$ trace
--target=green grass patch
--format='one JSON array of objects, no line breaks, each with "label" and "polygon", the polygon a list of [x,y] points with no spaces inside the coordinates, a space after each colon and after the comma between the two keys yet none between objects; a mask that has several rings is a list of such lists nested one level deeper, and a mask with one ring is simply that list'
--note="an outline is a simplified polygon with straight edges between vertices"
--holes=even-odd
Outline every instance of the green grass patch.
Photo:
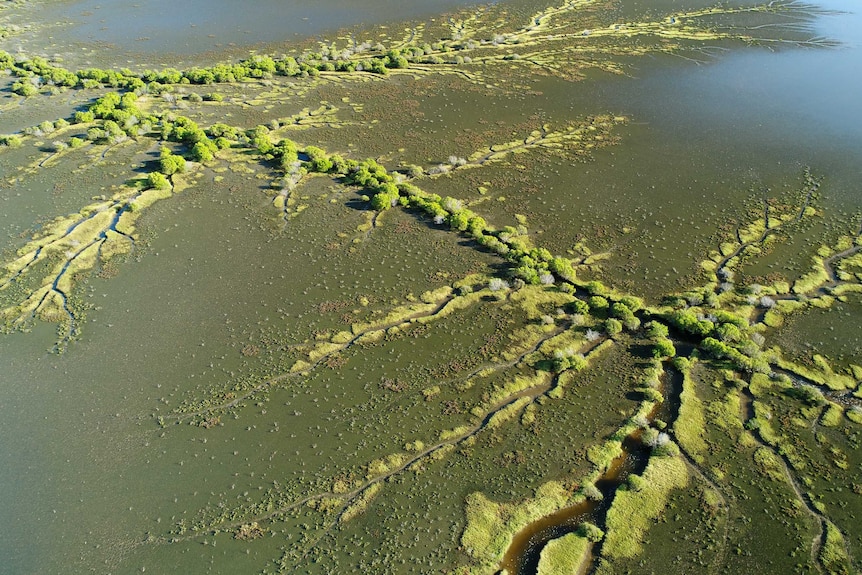
[{"label": "green grass patch", "polygon": [[827,573],[838,575],[844,575],[852,573],[844,539],[839,529],[832,522],[826,521],[826,539],[824,544],[820,551],[820,560]]},{"label": "green grass patch", "polygon": [[780,481],[784,480],[783,469],[780,461],[770,448],[762,446],[754,450],[753,459],[759,472],[773,480]]},{"label": "green grass patch", "polygon": [[798,279],[794,284],[792,289],[794,293],[809,293],[816,289],[820,286],[829,281],[829,276],[826,270],[823,266],[823,260],[819,258],[815,258],[815,262],[816,268]]},{"label": "green grass patch", "polygon": [[841,405],[830,402],[820,418],[820,424],[827,427],[837,427],[841,422],[844,411]]},{"label": "green grass patch", "polygon": [[642,541],[652,522],[664,511],[671,490],[684,488],[688,483],[688,472],[682,457],[662,457],[654,456],[650,460],[643,474],[644,485],[640,491],[633,491],[620,488],[607,515],[606,526],[606,537],[602,549],[602,555],[609,559],[636,557],[642,552]]},{"label": "green grass patch", "polygon": [[773,386],[773,382],[768,375],[757,373],[753,373],[749,385],[749,390],[754,397],[763,397]]},{"label": "green grass patch", "polygon": [[378,482],[368,486],[353,503],[347,507],[339,519],[340,523],[345,523],[353,519],[366,511],[374,498],[383,487],[382,483]]},{"label": "green grass patch", "polygon": [[572,533],[550,541],[541,552],[537,571],[537,575],[561,575],[578,573],[582,565],[588,556],[591,543],[584,537]]},{"label": "green grass patch", "polygon": [[779,356],[776,362],[781,368],[796,374],[817,384],[825,386],[833,390],[839,390],[852,389],[856,387],[856,381],[852,376],[834,372],[827,360],[822,355],[814,355],[812,359],[816,367],[810,367],[798,364],[783,358]]},{"label": "green grass patch", "polygon": [[516,504],[504,504],[493,502],[480,492],[470,494],[466,500],[466,510],[467,524],[460,541],[465,551],[482,565],[489,566],[497,564],[511,543],[513,536],[530,523],[546,515],[553,513],[569,503],[570,495],[563,485],[553,480],[542,485],[537,489],[534,497]]},{"label": "green grass patch", "polygon": [[707,408],[707,416],[708,420],[727,432],[735,436],[743,431],[743,423],[741,417],[741,401],[739,392],[735,390],[731,390],[724,396],[723,400],[710,401]]},{"label": "green grass patch", "polygon": [[683,372],[684,376],[682,390],[680,397],[681,402],[679,410],[679,415],[673,426],[674,434],[680,446],[684,449],[699,463],[703,463],[703,454],[707,446],[702,434],[705,427],[704,407],[703,403],[697,395],[695,388],[695,380],[692,375],[692,368]]},{"label": "green grass patch", "polygon": [[513,293],[511,297],[512,301],[517,303],[521,308],[525,310],[529,319],[536,319],[556,308],[562,307],[566,304],[570,303],[574,300],[574,296],[554,289],[545,287],[528,285]]},{"label": "green grass patch", "polygon": [[528,404],[532,402],[531,397],[522,397],[511,404],[500,410],[492,416],[488,422],[487,427],[491,429],[497,428],[506,422],[516,417],[519,412]]}]

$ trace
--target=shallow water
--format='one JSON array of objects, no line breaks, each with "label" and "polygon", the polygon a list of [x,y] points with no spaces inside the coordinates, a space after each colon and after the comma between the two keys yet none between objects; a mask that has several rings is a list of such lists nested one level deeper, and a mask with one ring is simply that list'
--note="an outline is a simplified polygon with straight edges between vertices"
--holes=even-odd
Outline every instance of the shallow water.
[{"label": "shallow water", "polygon": [[58,49],[71,43],[85,45],[100,44],[100,51],[107,48],[116,54],[142,54],[156,57],[167,52],[186,56],[231,48],[296,41],[343,28],[367,28],[383,24],[434,17],[445,12],[477,4],[476,0],[363,0],[346,3],[338,0],[324,0],[313,2],[274,0],[256,0],[239,4],[236,0],[194,0],[179,2],[168,0],[143,0],[133,3],[110,0],[65,0],[40,7],[39,22],[62,23],[60,27],[53,29],[51,38]]},{"label": "shallow water", "polygon": [[[326,469],[340,444],[289,413],[297,411],[329,416],[316,402],[315,385],[340,384],[339,409],[380,394],[376,381],[389,370],[409,370],[428,386],[440,378],[435,359],[454,361],[492,321],[481,317],[446,342],[416,338],[358,352],[366,365],[339,381],[335,372],[310,378],[298,393],[280,390],[269,405],[252,403],[209,435],[196,428],[172,427],[163,439],[154,419],[185,401],[204,398],[242,377],[260,378],[285,368],[283,346],[311,337],[313,331],[345,327],[344,313],[360,317],[494,262],[491,255],[469,251],[458,238],[400,214],[389,213],[368,242],[349,248],[363,217],[342,193],[328,193],[325,183],[302,191],[309,210],[281,232],[264,191],[270,179],[229,175],[224,186],[212,182],[156,206],[143,222],[149,244],[111,280],[95,279],[80,287],[84,300],[95,304],[82,338],[60,356],[47,353],[55,338],[52,324],[0,339],[0,495],[0,521],[10,528],[0,542],[1,571],[12,574],[104,571],[166,573],[179,564],[200,572],[256,572],[278,555],[279,538],[249,545],[250,555],[223,533],[217,550],[194,541],[175,546],[136,546],[149,534],[161,535],[173,524],[223,500],[234,507],[262,497],[257,490],[297,473],[311,484],[304,467]],[[512,183],[506,202],[487,202],[476,209],[506,224],[523,213],[556,251],[564,252],[582,237],[615,255],[607,264],[608,284],[630,285],[637,295],[659,296],[691,276],[691,268],[711,244],[716,226],[740,214],[742,201],[770,186],[775,194],[794,189],[803,165],[825,177],[821,201],[830,211],[856,211],[862,207],[862,102],[859,76],[862,15],[851,0],[824,0],[820,6],[849,13],[820,16],[814,33],[844,42],[835,48],[737,47],[697,64],[667,56],[633,62],[629,78],[592,75],[580,84],[536,77],[532,87],[543,92],[509,104],[502,90],[487,98],[466,82],[448,87],[442,79],[424,99],[422,89],[399,86],[386,101],[364,85],[330,90],[334,96],[370,101],[397,120],[403,113],[396,98],[408,93],[428,115],[423,121],[402,118],[387,140],[385,124],[320,135],[334,147],[355,144],[356,154],[383,155],[433,165],[472,146],[465,127],[504,141],[524,135],[508,125],[547,120],[558,123],[598,111],[630,115],[633,124],[619,128],[624,140],[583,164],[553,157],[532,183],[542,193],[518,195],[519,183]],[[284,6],[269,0],[238,11],[228,3],[177,3],[166,19],[162,1],[144,0],[133,6],[87,0],[52,4],[43,17],[73,23],[51,31],[58,52],[78,42],[110,61],[120,50],[160,60],[166,51],[189,54],[221,49],[219,45],[290,41],[338,28],[429,17],[473,2],[395,2],[376,0],[332,10],[333,2]],[[114,174],[54,197],[49,175],[63,165],[0,191],[2,246],[18,246],[25,231],[99,193],[123,177]],[[453,488],[442,499],[440,516],[425,521],[449,532],[446,549],[456,549],[462,497],[478,486],[464,456],[454,477],[442,463],[432,490],[406,479],[398,486],[405,493]],[[441,406],[418,398],[414,395],[391,401],[403,424],[397,433],[431,434]],[[395,432],[373,427],[350,464],[398,449]],[[828,314],[810,314],[827,351],[832,337],[853,329],[860,306],[847,305],[835,335]],[[472,194],[494,170],[434,182],[435,191]],[[337,540],[338,560],[348,562],[354,536],[372,539],[378,518],[370,515],[347,529],[351,539]],[[574,453],[563,463],[529,463],[530,486],[561,473],[576,465]],[[523,430],[506,450],[541,451],[541,439]],[[567,422],[585,419],[574,408],[554,422],[559,437],[575,440]],[[610,428],[626,402],[611,396],[601,425]],[[0,164],[7,178],[25,151],[4,151]],[[0,125],[0,134],[17,130],[31,122],[26,113]],[[460,394],[448,389],[445,400],[478,399],[481,389]],[[244,357],[239,350],[249,341],[262,347],[261,357]],[[285,519],[282,532],[299,532],[303,516]],[[312,455],[263,462],[274,451]],[[480,460],[484,476],[493,477],[498,460]],[[495,326],[503,337],[521,318]],[[787,328],[805,334],[805,316]],[[373,297],[368,309],[357,303],[359,294]],[[518,484],[510,496],[524,497],[528,488]],[[404,134],[423,129],[415,144]],[[319,305],[329,302],[336,312],[321,313]],[[410,496],[387,504],[410,506]],[[636,222],[630,237],[620,227]],[[591,233],[599,228],[610,230],[605,238]],[[855,361],[853,350],[833,344]],[[517,467],[505,477],[516,484]],[[395,515],[385,521],[396,532]],[[270,432],[275,421],[286,431]],[[455,319],[444,328],[459,330]]]},{"label": "shallow water", "polygon": [[684,171],[683,163],[689,155],[692,169],[702,162],[723,165],[732,170],[748,170],[753,184],[767,183],[771,172],[801,164],[828,175],[830,188],[827,200],[852,209],[860,205],[858,185],[862,153],[862,79],[848,71],[858,66],[862,57],[862,13],[857,2],[850,0],[825,0],[814,4],[829,12],[816,18],[810,33],[812,38],[828,38],[838,42],[835,47],[794,49],[779,44],[732,51],[714,58],[704,58],[704,64],[654,70],[651,66],[635,73],[639,81],[612,83],[602,95],[612,105],[630,110],[638,121],[646,122],[657,142],[664,141],[676,151],[662,158],[668,172]]}]

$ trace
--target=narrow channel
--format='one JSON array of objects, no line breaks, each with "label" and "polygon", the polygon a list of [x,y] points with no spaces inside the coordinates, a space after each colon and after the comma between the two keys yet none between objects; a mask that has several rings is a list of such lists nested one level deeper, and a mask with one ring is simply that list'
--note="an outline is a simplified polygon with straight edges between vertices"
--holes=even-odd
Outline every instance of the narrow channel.
[{"label": "narrow channel", "polygon": [[[581,523],[588,521],[602,527],[605,522],[606,514],[612,503],[617,490],[627,479],[630,474],[642,474],[650,458],[650,450],[639,441],[642,430],[638,429],[624,439],[622,446],[623,453],[613,461],[607,472],[595,484],[604,497],[597,501],[589,499],[546,516],[530,524],[515,535],[500,565],[499,573],[506,572],[512,575],[536,575],[542,550],[552,540],[576,531]],[[683,378],[681,373],[666,365],[662,378],[662,392],[665,399],[649,415],[650,421],[661,420],[669,424],[675,420],[678,413]]]}]

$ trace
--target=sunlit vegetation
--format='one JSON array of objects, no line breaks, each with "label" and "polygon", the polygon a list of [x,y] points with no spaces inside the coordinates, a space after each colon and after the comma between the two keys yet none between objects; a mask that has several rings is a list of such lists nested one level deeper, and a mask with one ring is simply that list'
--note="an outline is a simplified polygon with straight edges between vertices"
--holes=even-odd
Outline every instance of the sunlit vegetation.
[{"label": "sunlit vegetation", "polygon": [[[664,509],[671,490],[685,487],[688,482],[688,474],[684,463],[679,457],[652,457],[643,475],[641,487],[637,490],[620,488],[608,513],[606,534],[602,547],[602,554],[612,561],[619,557],[632,557],[641,553],[641,543],[650,521],[655,520]],[[600,564],[597,570],[601,573],[608,572],[608,567]]]},{"label": "sunlit vegetation", "polygon": [[577,573],[585,560],[589,549],[589,542],[587,538],[574,534],[569,534],[549,542],[542,551],[537,573],[539,575],[550,575],[564,573]]}]

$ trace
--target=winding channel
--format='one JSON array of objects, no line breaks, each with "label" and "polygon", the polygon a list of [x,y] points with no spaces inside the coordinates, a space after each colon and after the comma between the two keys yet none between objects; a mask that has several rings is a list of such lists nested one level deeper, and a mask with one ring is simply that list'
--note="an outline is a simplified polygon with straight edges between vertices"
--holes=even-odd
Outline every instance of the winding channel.
[{"label": "winding channel", "polygon": [[[622,445],[622,454],[615,459],[596,484],[603,497],[599,500],[587,499],[580,503],[565,508],[537,520],[515,534],[497,572],[515,575],[533,575],[537,573],[541,552],[550,541],[576,531],[583,522],[589,521],[602,527],[618,488],[625,483],[630,475],[643,473],[650,459],[650,449],[640,441],[642,430],[638,429],[624,439]],[[683,379],[682,373],[665,367],[662,378],[664,401],[656,406],[648,417],[650,422],[660,419],[668,423],[669,429],[678,416]]]}]

